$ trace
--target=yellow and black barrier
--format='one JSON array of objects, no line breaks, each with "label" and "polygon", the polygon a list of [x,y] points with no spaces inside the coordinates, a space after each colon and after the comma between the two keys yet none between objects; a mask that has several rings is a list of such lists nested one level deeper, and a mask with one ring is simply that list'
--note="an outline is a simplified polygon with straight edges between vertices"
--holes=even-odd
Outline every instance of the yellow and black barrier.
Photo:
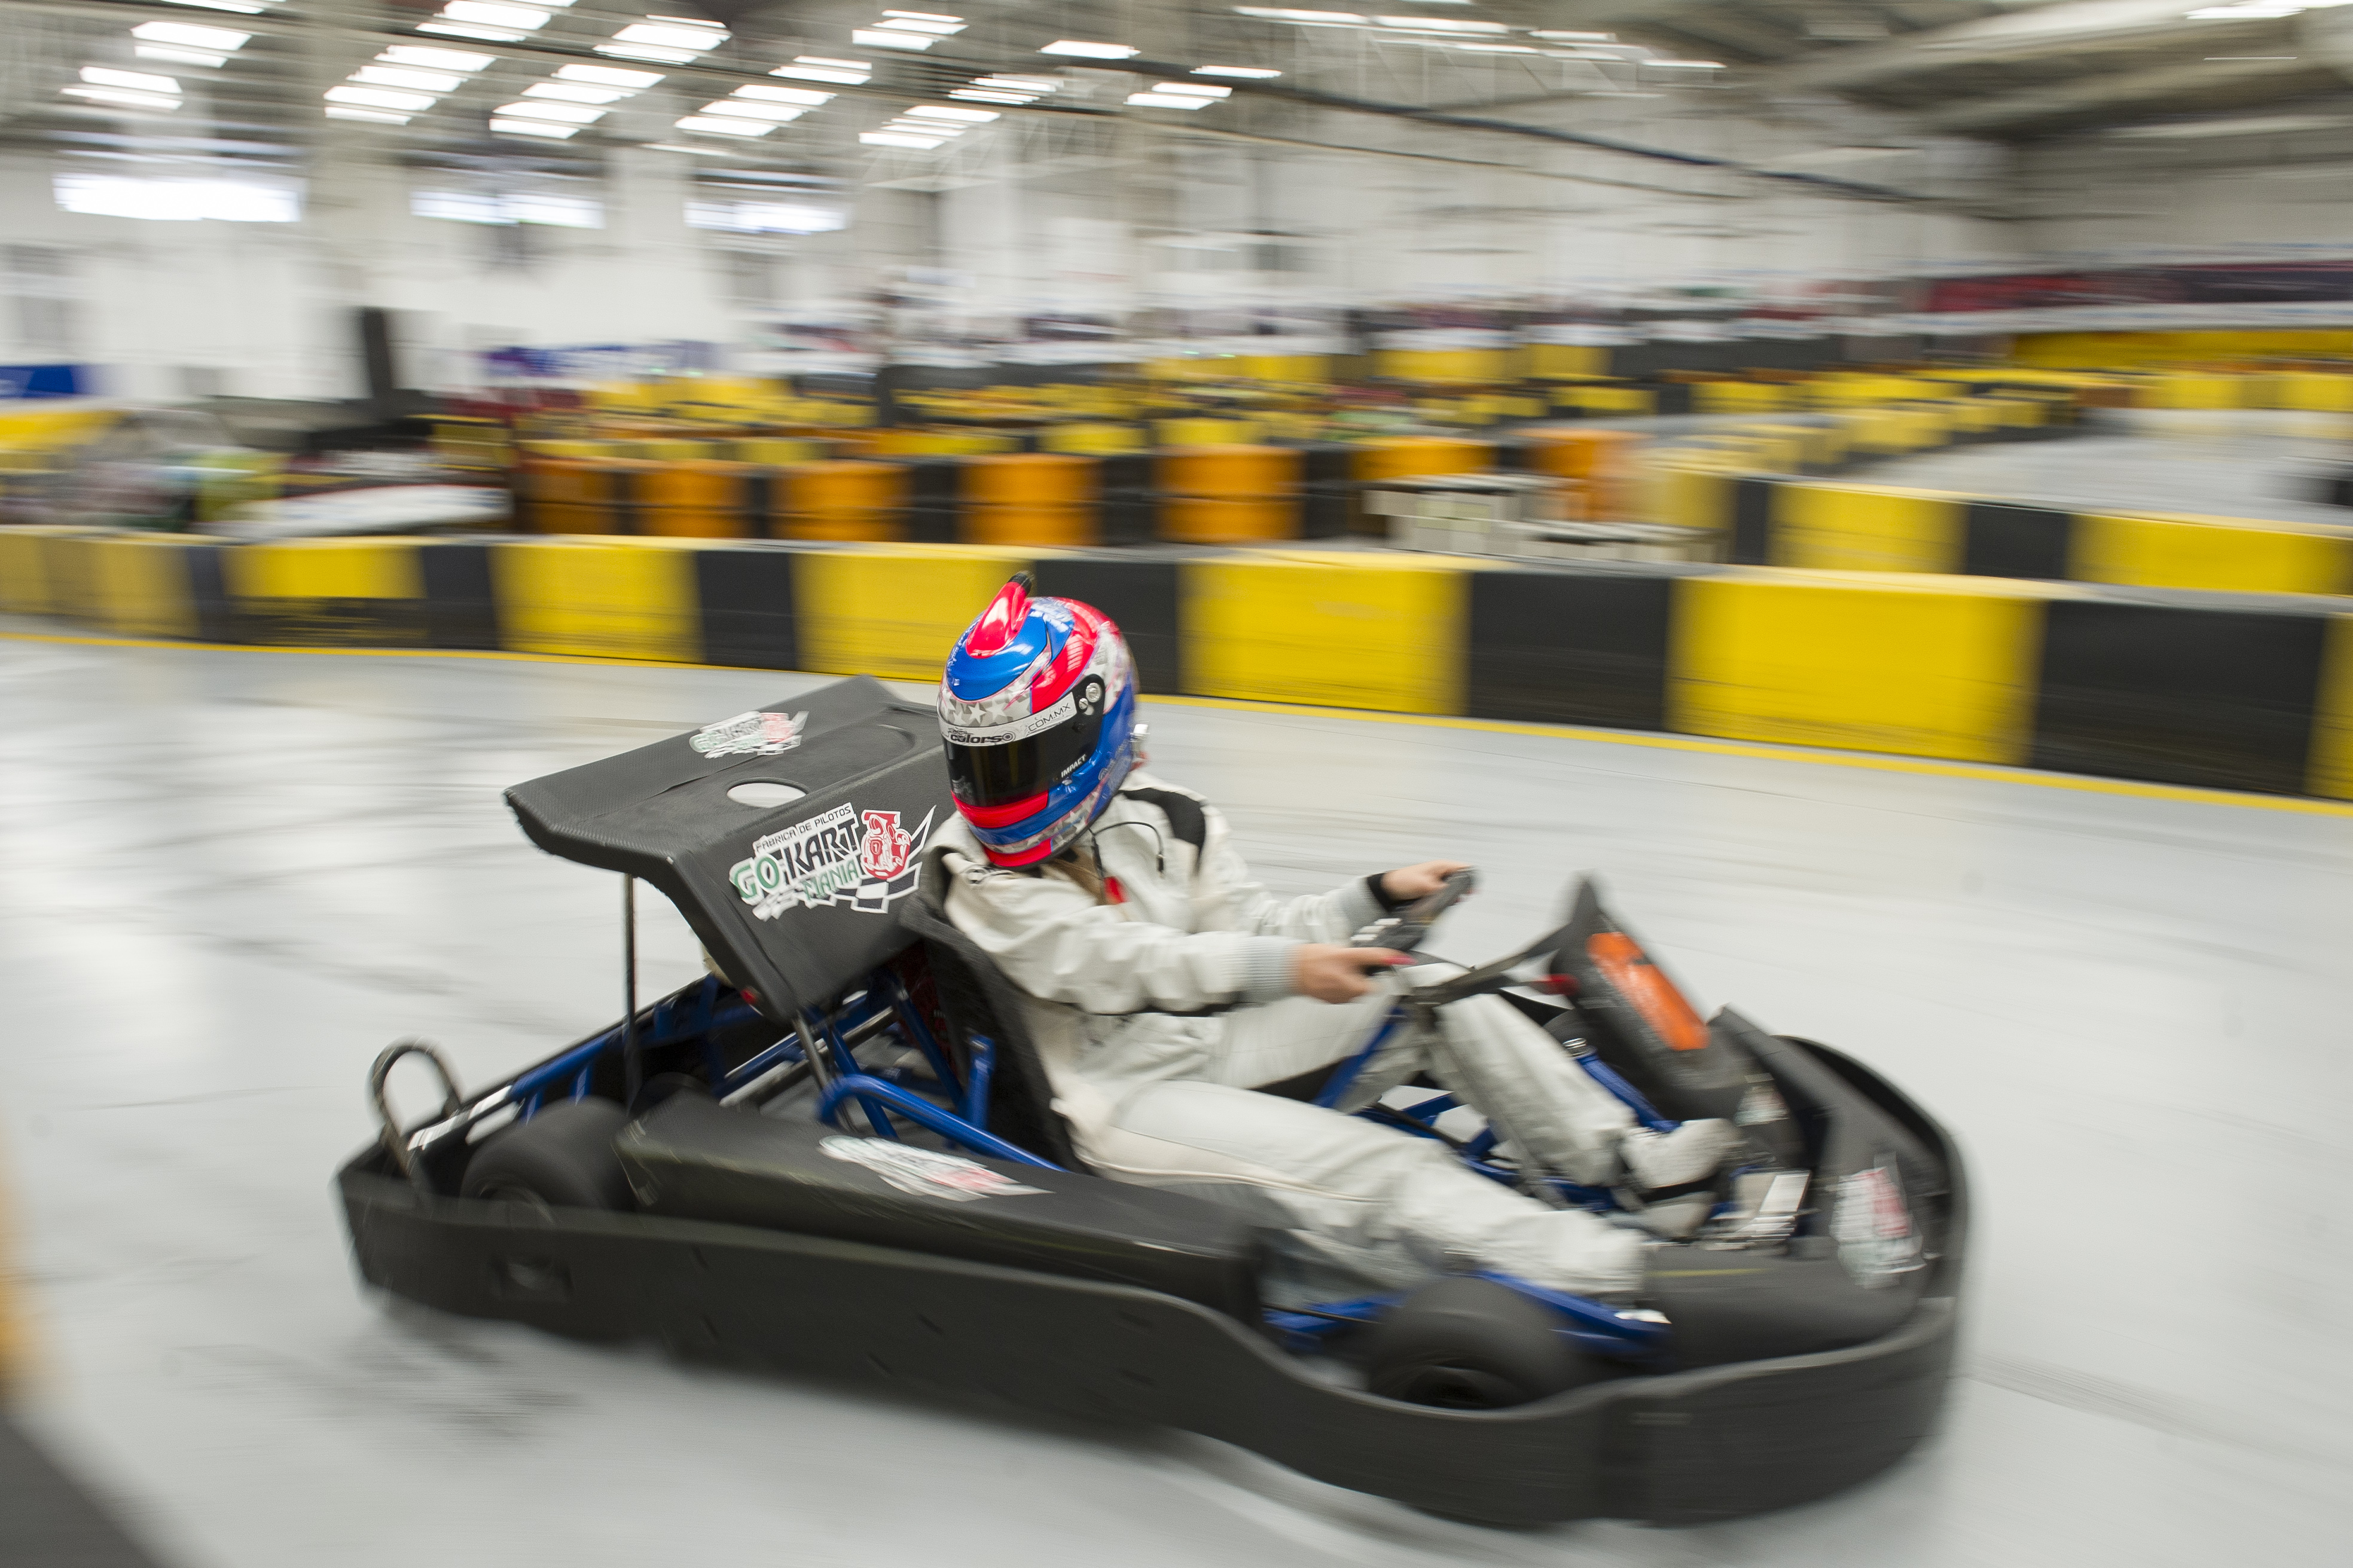
[{"label": "yellow and black barrier", "polygon": [[1671,502],[1678,520],[1724,531],[1733,563],[1813,570],[1924,573],[2071,581],[2126,587],[2187,588],[2228,592],[2353,595],[2353,526],[2193,516],[2075,510],[1924,490],[1757,474],[1691,474]]},{"label": "yellow and black barrier", "polygon": [[1012,570],[1033,570],[1043,590],[1095,603],[1129,633],[1145,691],[1403,712],[1616,727],[2063,770],[2188,785],[2353,798],[2353,615],[2332,597],[2140,589],[1956,574],[1797,570],[1736,565],[1525,567],[1465,558],[1296,548],[1158,553],[1004,546],[827,544],[591,537],[473,541],[403,539],[234,545],[178,537],[23,529],[0,531],[0,608],[67,616],[125,636],[289,645],[443,647],[934,679],[950,642]]}]

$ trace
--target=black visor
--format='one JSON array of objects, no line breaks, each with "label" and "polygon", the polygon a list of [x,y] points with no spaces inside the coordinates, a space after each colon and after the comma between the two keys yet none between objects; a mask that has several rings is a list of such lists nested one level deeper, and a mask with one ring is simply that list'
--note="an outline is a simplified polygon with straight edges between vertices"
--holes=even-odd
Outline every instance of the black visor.
[{"label": "black visor", "polygon": [[[1035,736],[1001,744],[980,746],[947,742],[945,748],[953,793],[965,805],[986,808],[1005,805],[1044,794],[1093,752],[1101,734],[1103,705],[1098,695],[1063,722]],[[1091,679],[1088,685],[1100,690],[1100,684]]]}]

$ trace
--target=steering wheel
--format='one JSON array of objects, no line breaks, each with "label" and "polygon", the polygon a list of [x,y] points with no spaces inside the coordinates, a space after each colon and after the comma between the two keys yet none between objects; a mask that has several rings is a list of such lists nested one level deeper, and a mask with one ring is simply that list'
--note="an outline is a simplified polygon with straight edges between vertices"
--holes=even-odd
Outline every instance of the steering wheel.
[{"label": "steering wheel", "polygon": [[1448,876],[1438,889],[1396,912],[1385,916],[1357,932],[1349,944],[1355,947],[1383,948],[1408,953],[1416,951],[1440,916],[1476,887],[1476,870],[1468,868]]}]

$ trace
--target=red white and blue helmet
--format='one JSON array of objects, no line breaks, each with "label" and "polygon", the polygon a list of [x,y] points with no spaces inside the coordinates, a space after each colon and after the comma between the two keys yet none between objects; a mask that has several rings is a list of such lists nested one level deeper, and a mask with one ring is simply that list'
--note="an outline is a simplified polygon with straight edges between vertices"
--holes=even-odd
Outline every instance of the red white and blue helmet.
[{"label": "red white and blue helmet", "polygon": [[1132,658],[1118,627],[1096,608],[1071,599],[1029,596],[1034,581],[1024,572],[1016,575],[958,639],[947,660],[937,702],[955,803],[993,864],[1009,868],[1031,866],[1055,854],[1096,819],[1134,764],[1135,683]]}]

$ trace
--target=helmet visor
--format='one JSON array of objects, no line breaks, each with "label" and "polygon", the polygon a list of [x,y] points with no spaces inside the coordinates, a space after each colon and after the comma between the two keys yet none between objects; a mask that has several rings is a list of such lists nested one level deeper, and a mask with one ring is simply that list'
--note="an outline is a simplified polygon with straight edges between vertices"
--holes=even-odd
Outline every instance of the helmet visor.
[{"label": "helmet visor", "polygon": [[1100,681],[1090,678],[1079,693],[1069,695],[1041,714],[989,731],[943,726],[952,790],[959,804],[976,808],[1002,807],[1042,795],[1092,754],[1100,737],[1103,714]]}]

